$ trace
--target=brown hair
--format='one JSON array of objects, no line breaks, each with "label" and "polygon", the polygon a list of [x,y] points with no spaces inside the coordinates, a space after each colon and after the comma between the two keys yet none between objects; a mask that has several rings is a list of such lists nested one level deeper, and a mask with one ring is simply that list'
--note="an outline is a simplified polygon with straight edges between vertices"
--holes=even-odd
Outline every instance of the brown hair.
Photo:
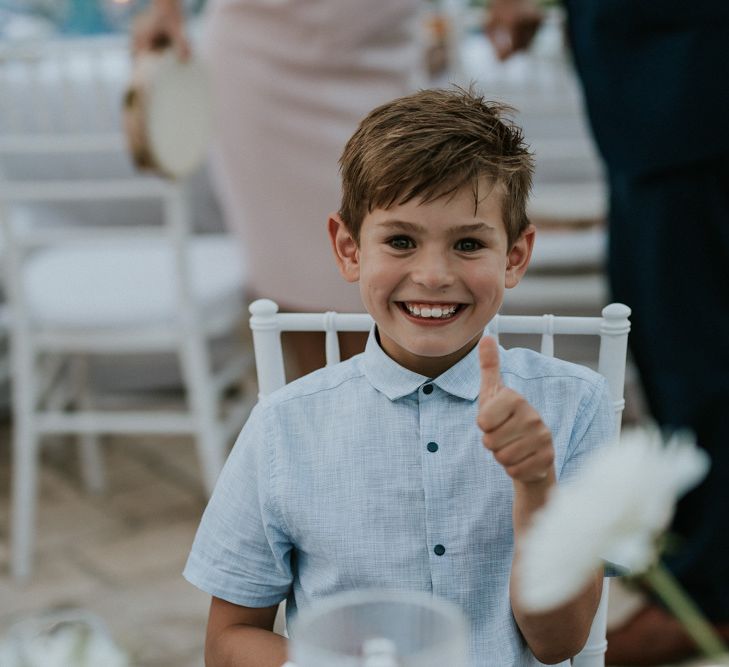
[{"label": "brown hair", "polygon": [[473,91],[455,88],[447,90],[430,89],[396,99],[376,108],[365,117],[346,145],[339,162],[342,179],[342,200],[339,214],[357,242],[364,216],[376,208],[386,208],[421,197],[425,203],[455,193],[469,182],[473,189],[475,209],[479,203],[478,182],[483,175],[504,188],[504,222],[510,247],[529,224],[526,212],[526,204],[531,185],[534,163],[520,129],[503,117],[513,109],[487,100]]}]

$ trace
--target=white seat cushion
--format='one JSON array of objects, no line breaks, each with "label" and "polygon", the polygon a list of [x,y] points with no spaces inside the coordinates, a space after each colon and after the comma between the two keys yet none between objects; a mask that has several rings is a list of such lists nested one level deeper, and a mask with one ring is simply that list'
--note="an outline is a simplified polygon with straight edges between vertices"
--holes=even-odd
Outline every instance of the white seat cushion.
[{"label": "white seat cushion", "polygon": [[[112,243],[96,241],[82,242],[44,249],[29,258],[24,269],[25,294],[30,316],[34,323],[43,327],[68,329],[89,328],[119,328],[173,323],[177,310],[177,289],[173,246],[163,239],[123,239]],[[205,314],[215,307],[229,303],[231,299],[243,299],[244,271],[243,264],[235,239],[227,235],[197,235],[190,240],[191,286],[195,301]]]}]

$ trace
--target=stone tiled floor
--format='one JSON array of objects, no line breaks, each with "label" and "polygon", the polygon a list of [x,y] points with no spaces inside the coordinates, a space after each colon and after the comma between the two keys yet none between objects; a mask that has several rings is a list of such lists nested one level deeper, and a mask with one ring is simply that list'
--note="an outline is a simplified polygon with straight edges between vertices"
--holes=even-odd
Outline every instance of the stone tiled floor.
[{"label": "stone tiled floor", "polygon": [[[103,618],[117,644],[131,656],[134,667],[203,667],[202,648],[209,597],[189,585],[180,575],[198,521],[205,504],[192,442],[182,438],[108,438],[104,447],[108,483],[106,492],[96,496],[87,493],[79,480],[76,451],[70,442],[49,441],[43,449],[36,565],[33,580],[21,587],[8,577],[8,532],[9,424],[0,422],[0,637],[15,620],[54,609],[83,608]],[[613,616],[629,612],[632,599],[618,592],[611,601]]]},{"label": "stone tiled floor", "polygon": [[185,582],[180,574],[205,502],[201,488],[194,449],[191,440],[163,438],[109,438],[104,447],[108,486],[104,495],[88,495],[79,479],[75,448],[66,442],[49,442],[43,450],[35,573],[29,583],[20,587],[8,578],[8,540],[9,430],[7,424],[0,428],[0,569],[0,636],[14,620],[58,608],[84,608],[102,617],[117,644],[130,654],[135,667],[201,667],[204,626],[210,598]]}]

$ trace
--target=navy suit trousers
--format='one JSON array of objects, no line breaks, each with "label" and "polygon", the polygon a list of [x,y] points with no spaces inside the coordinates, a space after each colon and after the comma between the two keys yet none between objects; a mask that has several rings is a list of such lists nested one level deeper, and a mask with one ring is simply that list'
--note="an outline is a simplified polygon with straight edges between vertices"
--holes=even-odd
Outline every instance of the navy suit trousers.
[{"label": "navy suit trousers", "polygon": [[691,163],[660,169],[641,175],[629,175],[616,170],[610,170],[610,212],[609,273],[614,300],[626,303],[633,309],[630,346],[643,382],[649,407],[660,424],[669,428],[689,427],[696,432],[700,446],[708,452],[713,463],[706,481],[680,501],[672,527],[678,538],[675,553],[665,554],[668,563],[700,607],[715,621],[729,621],[729,155],[721,155]]}]

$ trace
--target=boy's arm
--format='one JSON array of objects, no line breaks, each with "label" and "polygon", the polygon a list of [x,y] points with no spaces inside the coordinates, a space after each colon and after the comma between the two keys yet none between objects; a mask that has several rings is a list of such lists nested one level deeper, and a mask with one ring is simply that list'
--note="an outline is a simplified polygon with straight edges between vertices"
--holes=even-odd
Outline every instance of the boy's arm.
[{"label": "boy's arm", "polygon": [[187,60],[191,54],[191,47],[185,31],[185,23],[184,14],[180,0],[153,0],[148,8],[136,16],[131,31],[131,48],[134,55],[153,52],[169,47],[173,48],[182,62]]},{"label": "boy's arm", "polygon": [[[521,540],[535,512],[546,503],[549,492],[557,483],[554,468],[554,450],[550,431],[534,408],[519,394],[503,386],[500,379],[498,347],[494,339],[486,337],[480,341],[481,387],[479,403],[478,424],[484,433],[483,444],[512,479],[514,491],[513,514],[515,553],[512,571],[518,562]],[[514,617],[530,649],[541,662],[552,663],[563,661],[577,654],[586,642],[602,589],[602,575],[596,572],[589,585],[569,603],[547,613],[532,614],[522,609],[518,602],[516,577],[511,577],[510,596]]]},{"label": "boy's arm", "polygon": [[209,613],[205,646],[205,667],[281,667],[287,660],[287,640],[272,631],[278,606],[262,608],[252,608],[236,605],[213,596]]},{"label": "boy's arm", "polygon": [[484,27],[499,60],[504,60],[519,51],[528,49],[543,20],[543,15],[535,0],[491,0],[488,6],[487,20]]},{"label": "boy's arm", "polygon": [[562,661],[576,655],[585,645],[601,595],[603,579],[602,571],[596,572],[581,592],[567,603],[549,612],[536,614],[523,610],[519,604],[518,578],[513,573],[517,571],[520,554],[521,539],[531,521],[533,515],[546,501],[547,493],[557,483],[552,469],[544,481],[522,483],[514,479],[514,496],[513,515],[515,550],[510,583],[510,599],[513,613],[520,630],[531,650],[540,661],[549,664]]}]

